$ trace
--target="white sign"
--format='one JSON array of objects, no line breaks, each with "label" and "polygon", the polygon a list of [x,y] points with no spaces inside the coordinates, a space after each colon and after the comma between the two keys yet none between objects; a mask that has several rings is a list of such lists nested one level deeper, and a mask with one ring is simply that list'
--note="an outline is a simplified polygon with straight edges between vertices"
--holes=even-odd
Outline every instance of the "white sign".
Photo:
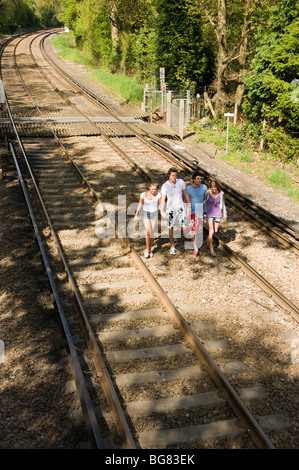
[{"label": "white sign", "polygon": [[225,113],[224,116],[227,117],[233,117],[234,115],[234,113]]},{"label": "white sign", "polygon": [[164,67],[160,67],[159,70],[159,74],[160,80],[164,80],[165,78],[165,69]]}]

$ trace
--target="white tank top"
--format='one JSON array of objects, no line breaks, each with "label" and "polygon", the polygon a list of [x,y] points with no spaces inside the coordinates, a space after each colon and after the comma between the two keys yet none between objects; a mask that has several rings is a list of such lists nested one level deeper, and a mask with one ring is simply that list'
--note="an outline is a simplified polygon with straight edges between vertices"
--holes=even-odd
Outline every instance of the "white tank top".
[{"label": "white tank top", "polygon": [[157,194],[154,198],[150,200],[146,198],[145,193],[146,192],[143,192],[140,197],[143,199],[143,209],[148,212],[154,212],[158,210],[158,202],[161,197],[161,193],[159,191]]}]

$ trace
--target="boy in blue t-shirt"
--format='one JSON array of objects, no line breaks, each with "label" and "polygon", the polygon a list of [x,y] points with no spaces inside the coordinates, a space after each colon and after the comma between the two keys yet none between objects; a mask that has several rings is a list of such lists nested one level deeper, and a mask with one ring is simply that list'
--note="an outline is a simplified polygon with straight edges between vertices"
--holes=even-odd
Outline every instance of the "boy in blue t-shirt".
[{"label": "boy in blue t-shirt", "polygon": [[203,205],[205,192],[207,191],[207,186],[204,184],[202,184],[202,175],[196,171],[192,176],[193,184],[186,188],[190,198],[191,206],[191,214],[190,225],[188,228],[189,235],[191,235],[194,249],[193,250],[193,256],[198,256],[198,244],[196,239],[198,234],[202,232],[203,228]]}]

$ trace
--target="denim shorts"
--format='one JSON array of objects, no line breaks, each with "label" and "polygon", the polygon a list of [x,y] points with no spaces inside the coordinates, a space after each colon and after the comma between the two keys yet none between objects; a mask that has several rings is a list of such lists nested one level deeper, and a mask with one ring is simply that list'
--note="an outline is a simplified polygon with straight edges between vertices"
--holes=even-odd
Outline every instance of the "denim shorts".
[{"label": "denim shorts", "polygon": [[157,211],[151,212],[143,210],[143,219],[146,220],[158,220],[158,209]]},{"label": "denim shorts", "polygon": [[220,222],[221,220],[221,216],[220,218],[218,217],[207,217],[206,219],[207,221],[211,221]]}]

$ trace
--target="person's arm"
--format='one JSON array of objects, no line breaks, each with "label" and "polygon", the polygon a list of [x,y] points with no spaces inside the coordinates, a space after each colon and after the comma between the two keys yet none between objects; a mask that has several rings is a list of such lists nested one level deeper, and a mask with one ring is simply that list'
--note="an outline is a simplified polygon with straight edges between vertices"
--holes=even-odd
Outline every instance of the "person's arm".
[{"label": "person's arm", "polygon": [[222,216],[223,220],[226,220],[227,218],[227,212],[226,207],[224,193],[222,196],[223,200],[222,201]]},{"label": "person's arm", "polygon": [[203,209],[204,215],[206,215],[207,209],[207,199],[209,194],[209,190],[207,189],[205,192],[204,196]]},{"label": "person's arm", "polygon": [[164,211],[164,207],[166,198],[166,194],[162,194],[161,199],[160,211],[163,218],[167,217],[166,216],[165,212]]},{"label": "person's arm", "polygon": [[143,204],[143,199],[141,196],[138,204],[138,206],[135,213],[134,220],[136,221],[138,217],[138,215]]},{"label": "person's arm", "polygon": [[158,200],[158,211],[159,209],[161,213],[161,208],[162,194],[161,194]]},{"label": "person's arm", "polygon": [[185,199],[188,204],[192,203],[190,201],[190,197],[188,192],[187,189],[183,189],[182,192],[183,190],[183,194]]},{"label": "person's arm", "polygon": [[189,194],[187,190],[188,189],[184,189],[182,190],[185,201],[184,201],[186,209],[186,214],[191,217],[191,203]]}]

